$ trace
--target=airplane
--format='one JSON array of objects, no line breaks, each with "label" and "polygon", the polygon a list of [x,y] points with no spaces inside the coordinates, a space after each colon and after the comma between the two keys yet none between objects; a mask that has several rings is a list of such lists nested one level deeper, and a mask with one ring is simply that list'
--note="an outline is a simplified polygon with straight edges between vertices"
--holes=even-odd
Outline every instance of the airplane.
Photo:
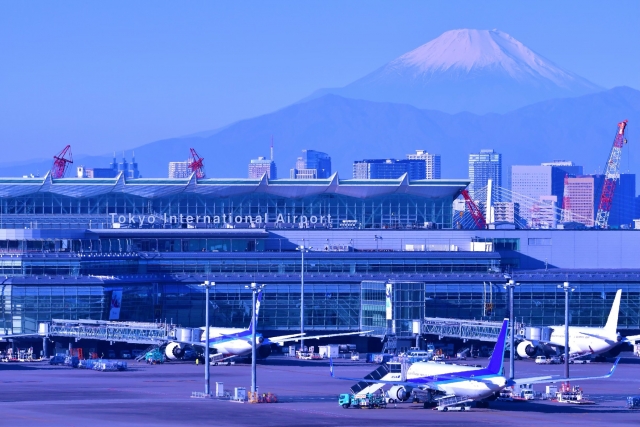
[{"label": "airplane", "polygon": [[473,401],[484,401],[495,396],[506,387],[520,384],[551,383],[567,381],[575,381],[608,378],[613,374],[619,361],[618,357],[609,373],[601,376],[575,378],[565,378],[550,376],[545,376],[510,380],[505,377],[503,364],[505,352],[508,323],[508,319],[504,319],[494,350],[487,366],[483,368],[438,363],[434,362],[417,362],[412,364],[407,371],[405,381],[342,377],[335,377],[332,358],[330,361],[330,376],[336,379],[375,384],[385,383],[396,387],[401,386],[405,387],[405,396],[409,396],[414,388],[426,392],[428,396],[425,407],[438,402],[443,399],[453,399],[452,404],[458,405]]},{"label": "airplane", "polygon": [[[623,343],[635,344],[635,342],[640,341],[640,335],[621,337],[617,331],[619,311],[622,290],[620,288],[616,293],[613,304],[606,323],[605,327],[585,327],[569,326],[569,360],[591,355],[603,355],[615,357],[621,352]],[[534,356],[545,351],[545,346],[551,346],[564,348],[565,342],[565,325],[549,327],[552,331],[548,340],[524,340],[517,345],[516,350],[519,356],[525,358]]]},{"label": "airplane", "polygon": [[[209,345],[212,357],[219,354],[217,361],[222,361],[232,357],[240,357],[250,355],[252,350],[251,344],[254,324],[252,319],[248,328],[229,328],[209,327]],[[256,346],[259,359],[269,357],[271,351],[271,345],[276,344],[282,346],[286,342],[293,341],[317,339],[333,337],[364,334],[373,331],[358,331],[345,333],[308,336],[304,333],[299,333],[266,338],[256,332]],[[172,341],[167,344],[164,353],[168,360],[179,360],[184,356],[187,345],[201,347],[206,345],[205,327],[201,327],[202,332],[200,341]],[[256,317],[258,316],[263,292],[258,292],[256,307]]]}]

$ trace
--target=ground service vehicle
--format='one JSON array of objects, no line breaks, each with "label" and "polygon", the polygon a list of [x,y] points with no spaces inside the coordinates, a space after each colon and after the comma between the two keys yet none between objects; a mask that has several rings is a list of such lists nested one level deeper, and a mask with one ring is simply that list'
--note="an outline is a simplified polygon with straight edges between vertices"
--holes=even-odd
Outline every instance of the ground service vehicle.
[{"label": "ground service vehicle", "polygon": [[353,394],[341,394],[339,397],[339,405],[346,409],[351,407],[360,408],[386,408],[386,401],[384,397],[385,396],[372,394],[368,393],[365,397],[354,396]]}]

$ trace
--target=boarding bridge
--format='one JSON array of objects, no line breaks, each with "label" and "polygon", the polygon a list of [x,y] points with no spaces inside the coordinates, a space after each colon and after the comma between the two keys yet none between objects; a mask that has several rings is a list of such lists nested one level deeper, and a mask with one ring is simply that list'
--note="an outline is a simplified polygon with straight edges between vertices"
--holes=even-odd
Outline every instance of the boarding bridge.
[{"label": "boarding bridge", "polygon": [[164,323],[126,322],[118,322],[91,320],[76,320],[54,319],[49,323],[40,323],[40,335],[56,337],[65,337],[72,338],[76,340],[85,339],[106,341],[113,342],[123,342],[141,344],[161,344],[166,342],[175,336],[175,325]]},{"label": "boarding bridge", "polygon": [[[429,318],[425,317],[422,322],[421,329],[423,335],[436,335],[440,337],[448,337],[466,340],[474,340],[496,342],[502,326],[502,322],[483,321],[446,318]],[[507,349],[509,346],[510,327],[507,333]],[[523,328],[516,324],[516,332]]]}]

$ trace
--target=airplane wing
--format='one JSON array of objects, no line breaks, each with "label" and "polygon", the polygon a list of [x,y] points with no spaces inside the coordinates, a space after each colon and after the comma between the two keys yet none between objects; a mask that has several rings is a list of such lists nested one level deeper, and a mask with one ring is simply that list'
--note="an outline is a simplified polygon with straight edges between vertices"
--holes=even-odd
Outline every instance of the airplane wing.
[{"label": "airplane wing", "polygon": [[353,335],[358,335],[368,333],[373,331],[370,330],[368,331],[362,331],[343,333],[322,335],[308,336],[305,334],[293,334],[289,335],[279,336],[268,338],[264,340],[263,344],[275,344],[284,342],[289,341],[297,341],[303,338],[306,340],[326,338],[333,337]]},{"label": "airplane wing", "polygon": [[633,344],[635,344],[640,341],[640,335],[635,335],[633,336],[628,336],[623,338],[623,340],[629,342]]},{"label": "airplane wing", "polygon": [[571,381],[593,380],[596,379],[605,379],[611,377],[615,371],[620,360],[619,356],[615,361],[610,371],[606,374],[601,376],[583,377],[575,377],[567,378],[556,376],[544,376],[524,378],[519,378],[507,382],[507,386],[511,386],[523,384],[551,383]]}]

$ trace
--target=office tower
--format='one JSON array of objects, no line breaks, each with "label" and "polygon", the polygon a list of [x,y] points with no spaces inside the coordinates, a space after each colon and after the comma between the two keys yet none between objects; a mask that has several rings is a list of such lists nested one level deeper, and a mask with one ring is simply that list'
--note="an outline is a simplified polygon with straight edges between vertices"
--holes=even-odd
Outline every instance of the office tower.
[{"label": "office tower", "polygon": [[331,177],[331,157],[325,153],[313,150],[302,150],[303,155],[297,159],[295,168],[290,170],[290,179],[325,179]]},{"label": "office tower", "polygon": [[[635,213],[636,183],[635,174],[620,174],[620,179],[617,184],[614,192],[612,205],[608,222],[609,227],[616,228],[623,225],[625,226],[632,223],[632,220],[636,218]],[[598,174],[592,175],[594,179],[594,213],[598,211],[604,179],[604,175]]]},{"label": "office tower", "polygon": [[568,177],[566,180],[566,193],[568,196],[568,210],[566,205],[564,208],[569,212],[565,212],[565,221],[570,222],[576,222],[581,223],[588,227],[592,227],[594,224],[595,213],[594,208],[594,176],[579,176],[577,177]]},{"label": "office tower", "polygon": [[425,179],[426,171],[424,160],[407,160],[385,159],[369,159],[367,160],[355,161],[353,167],[353,179],[399,179],[403,174],[407,173],[409,180],[420,180]]},{"label": "office tower", "polygon": [[181,162],[169,162],[169,168],[168,177],[173,179],[182,178],[187,178],[191,175],[192,171],[189,169],[190,161],[183,161]]},{"label": "office tower", "polygon": [[405,157],[410,160],[423,160],[426,164],[425,179],[441,179],[441,156],[438,154],[431,154],[424,150],[416,150],[416,154],[409,154]]},{"label": "office tower", "polygon": [[266,158],[261,156],[256,159],[251,159],[251,160],[248,166],[248,177],[254,179],[260,179],[266,174],[269,179],[277,179],[277,169],[276,165],[274,161],[270,159],[264,159]]},{"label": "office tower", "polygon": [[[582,166],[578,166],[569,161],[554,161],[540,164],[542,165],[515,165],[511,167],[511,189],[513,197],[517,198],[521,197],[533,201],[541,201],[540,197],[554,196],[557,201],[555,208],[562,208],[561,203],[557,203],[562,200],[564,191],[564,180],[566,175],[573,176],[582,175]],[[532,213],[532,209],[539,209],[538,203],[532,202],[535,204],[527,209],[521,209],[522,218],[526,220],[531,227]],[[545,209],[549,208],[550,199],[545,199]],[[560,219],[559,216],[553,223]]]},{"label": "office tower", "polygon": [[570,176],[579,176],[583,175],[583,166],[575,165],[572,161],[562,160],[553,160],[555,161],[541,163],[541,166],[549,166],[557,168],[563,171]]},{"label": "office tower", "polygon": [[469,178],[471,182],[469,186],[469,193],[473,199],[477,191],[487,186],[488,180],[492,178],[493,186],[502,187],[502,155],[491,149],[483,149],[478,153],[469,154]]}]

